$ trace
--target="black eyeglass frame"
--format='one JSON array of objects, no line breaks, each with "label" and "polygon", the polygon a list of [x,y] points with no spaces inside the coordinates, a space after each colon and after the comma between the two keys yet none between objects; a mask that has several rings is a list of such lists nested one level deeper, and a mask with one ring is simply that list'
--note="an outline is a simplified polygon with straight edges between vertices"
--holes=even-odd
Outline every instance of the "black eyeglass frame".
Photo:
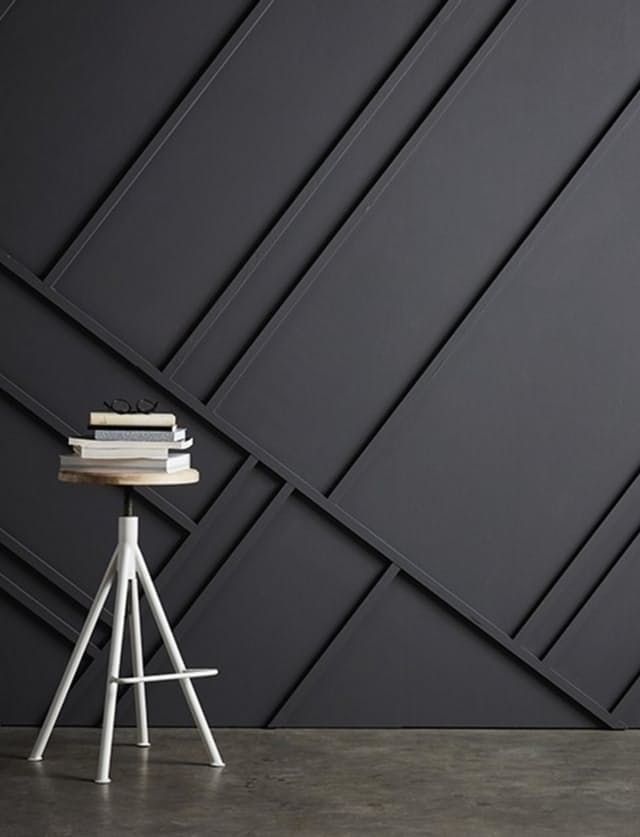
[{"label": "black eyeglass frame", "polygon": [[127,399],[119,398],[115,398],[110,402],[104,401],[103,404],[108,410],[122,415],[129,413],[137,413],[148,414],[153,413],[158,406],[159,402],[144,398],[139,399],[133,406]]}]

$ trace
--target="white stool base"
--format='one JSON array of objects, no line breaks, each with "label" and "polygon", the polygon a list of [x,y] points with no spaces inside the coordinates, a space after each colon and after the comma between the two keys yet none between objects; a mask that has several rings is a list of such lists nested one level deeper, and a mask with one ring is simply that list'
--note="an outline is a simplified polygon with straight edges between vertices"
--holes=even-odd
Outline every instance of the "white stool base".
[{"label": "white stool base", "polygon": [[[217,675],[217,669],[187,669],[138,544],[138,517],[126,514],[118,519],[118,544],[112,556],[59,684],[28,760],[34,762],[42,760],[48,742],[81,661],[112,587],[115,583],[115,599],[104,706],[103,721],[96,783],[105,784],[110,782],[110,769],[118,687],[122,684],[131,685],[134,690],[136,717],[137,747],[149,747],[145,686],[145,682],[178,681],[206,750],[209,764],[218,768],[224,765],[191,679]],[[144,676],[138,581],[141,586],[174,670],[171,674]],[[120,677],[120,667],[128,598],[130,602],[129,624],[133,675],[129,677]]]}]

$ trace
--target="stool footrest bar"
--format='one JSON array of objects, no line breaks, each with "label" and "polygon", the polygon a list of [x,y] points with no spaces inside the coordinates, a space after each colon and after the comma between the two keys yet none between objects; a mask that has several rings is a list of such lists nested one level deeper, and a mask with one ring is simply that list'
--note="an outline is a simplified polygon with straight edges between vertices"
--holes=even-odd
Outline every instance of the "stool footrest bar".
[{"label": "stool footrest bar", "polygon": [[218,670],[214,668],[204,668],[200,669],[187,669],[182,672],[176,672],[164,674],[116,677],[112,678],[112,681],[120,684],[130,684],[179,680],[189,679],[213,676],[218,675]]}]

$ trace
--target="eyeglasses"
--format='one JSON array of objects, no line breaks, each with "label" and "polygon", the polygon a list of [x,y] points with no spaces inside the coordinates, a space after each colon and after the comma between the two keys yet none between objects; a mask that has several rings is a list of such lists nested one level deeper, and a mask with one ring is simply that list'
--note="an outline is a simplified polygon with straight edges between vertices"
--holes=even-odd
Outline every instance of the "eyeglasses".
[{"label": "eyeglasses", "polygon": [[136,413],[150,414],[156,409],[159,403],[158,401],[153,401],[144,398],[137,401],[134,406],[126,399],[115,398],[110,402],[104,401],[104,406],[109,410],[119,414]]}]

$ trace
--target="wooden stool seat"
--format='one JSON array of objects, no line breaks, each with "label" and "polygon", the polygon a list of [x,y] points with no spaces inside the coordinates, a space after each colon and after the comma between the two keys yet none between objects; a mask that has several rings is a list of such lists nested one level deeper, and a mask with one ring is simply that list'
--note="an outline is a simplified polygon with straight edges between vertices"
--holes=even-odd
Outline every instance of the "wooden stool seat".
[{"label": "wooden stool seat", "polygon": [[171,473],[164,472],[134,471],[125,472],[121,470],[79,471],[72,471],[60,469],[58,473],[58,479],[63,482],[70,483],[125,486],[146,485],[173,485],[198,483],[200,477],[198,469],[189,468]]}]

